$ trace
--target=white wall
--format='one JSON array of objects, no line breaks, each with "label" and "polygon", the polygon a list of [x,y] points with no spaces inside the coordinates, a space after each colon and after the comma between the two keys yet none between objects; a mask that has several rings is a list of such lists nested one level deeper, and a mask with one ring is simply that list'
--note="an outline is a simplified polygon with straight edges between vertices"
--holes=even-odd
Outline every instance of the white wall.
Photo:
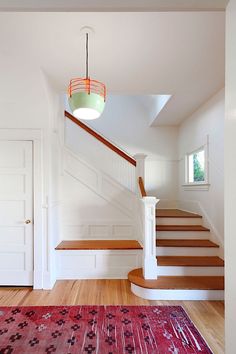
[{"label": "white wall", "polygon": [[230,0],[226,14],[226,106],[225,129],[225,251],[226,265],[225,269],[226,281],[226,354],[235,354],[235,325],[236,303],[236,277],[235,273],[236,267],[236,259],[235,255],[236,249],[236,219],[235,215],[236,207],[236,125],[236,47],[235,43],[236,33],[236,0]]},{"label": "white wall", "polygon": [[[97,120],[88,122],[90,126],[99,132],[129,154],[132,155],[139,153],[143,153],[147,155],[146,180],[145,182],[148,193],[162,199],[168,199],[175,200],[177,195],[177,143],[178,131],[177,127],[149,127],[149,112],[146,111],[142,101],[137,98],[140,96],[124,95],[108,95],[105,109],[101,117]],[[74,140],[73,148],[76,150],[76,143]],[[69,132],[71,138],[74,132]]]},{"label": "white wall", "polygon": [[29,137],[31,129],[37,129],[42,132],[41,151],[41,158],[42,174],[41,185],[36,186],[37,189],[42,189],[42,200],[39,200],[39,207],[41,211],[43,223],[42,228],[43,231],[41,237],[43,241],[43,271],[43,278],[43,287],[50,287],[53,282],[53,249],[51,246],[51,239],[50,224],[52,225],[51,218],[56,219],[51,212],[52,200],[51,190],[53,185],[55,191],[56,183],[52,176],[51,162],[55,160],[54,153],[52,149],[52,126],[51,121],[52,117],[50,105],[51,98],[48,89],[45,76],[40,67],[36,65],[35,61],[30,52],[28,54],[28,60],[20,51],[17,58],[6,51],[1,57],[0,74],[0,109],[1,113],[0,118],[0,129],[25,129],[29,131]]},{"label": "white wall", "polygon": [[[179,204],[182,208],[196,212],[200,212],[206,218],[205,222],[210,226],[212,233],[223,247],[224,239],[224,106],[224,90],[221,90],[180,125],[179,130],[179,183],[178,194]],[[205,144],[208,136],[209,142],[209,190],[187,190],[182,186],[185,182],[185,154],[191,152]]]}]

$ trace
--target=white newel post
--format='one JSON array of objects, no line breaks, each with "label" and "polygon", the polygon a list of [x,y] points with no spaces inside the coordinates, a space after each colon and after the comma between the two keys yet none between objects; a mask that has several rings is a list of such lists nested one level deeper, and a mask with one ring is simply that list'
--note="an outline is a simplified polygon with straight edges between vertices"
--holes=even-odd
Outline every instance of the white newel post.
[{"label": "white newel post", "polygon": [[132,157],[136,160],[135,179],[136,177],[136,187],[137,195],[139,195],[140,194],[138,184],[138,178],[141,176],[145,185],[145,160],[147,156],[147,155],[139,153],[140,154],[136,154]]},{"label": "white newel post", "polygon": [[143,256],[143,275],[145,279],[157,279],[157,271],[156,248],[156,204],[160,201],[155,197],[144,197],[142,199],[144,207],[144,233]]}]

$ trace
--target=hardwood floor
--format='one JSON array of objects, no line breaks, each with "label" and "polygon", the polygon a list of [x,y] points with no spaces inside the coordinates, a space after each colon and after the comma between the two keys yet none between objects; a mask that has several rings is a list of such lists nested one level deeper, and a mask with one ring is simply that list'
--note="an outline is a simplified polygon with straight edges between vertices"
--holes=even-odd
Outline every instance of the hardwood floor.
[{"label": "hardwood floor", "polygon": [[7,306],[48,305],[115,305],[179,305],[183,306],[185,310],[198,329],[212,349],[214,354],[224,354],[224,303],[221,301],[152,301],[144,300],[132,294],[130,290],[130,283],[126,280],[83,280],[71,281],[67,280],[65,281],[58,281],[51,291],[43,290],[33,290],[30,288],[14,288],[0,287],[0,306]]}]

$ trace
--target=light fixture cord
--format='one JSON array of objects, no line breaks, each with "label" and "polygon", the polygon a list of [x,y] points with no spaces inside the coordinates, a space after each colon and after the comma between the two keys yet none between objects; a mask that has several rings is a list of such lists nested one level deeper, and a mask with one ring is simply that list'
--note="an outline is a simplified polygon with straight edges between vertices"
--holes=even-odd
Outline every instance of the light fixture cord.
[{"label": "light fixture cord", "polygon": [[90,78],[89,77],[88,66],[88,59],[89,61],[88,54],[88,33],[86,33],[86,79]]}]

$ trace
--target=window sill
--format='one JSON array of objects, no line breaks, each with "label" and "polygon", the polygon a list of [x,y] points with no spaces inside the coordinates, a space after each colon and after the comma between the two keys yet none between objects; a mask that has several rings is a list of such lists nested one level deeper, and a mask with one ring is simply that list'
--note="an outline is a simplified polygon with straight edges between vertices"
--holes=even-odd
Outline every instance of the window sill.
[{"label": "window sill", "polygon": [[203,190],[201,191],[208,191],[210,186],[210,184],[208,183],[190,183],[188,184],[183,184],[182,186],[185,191],[189,191],[188,190],[192,191],[194,190],[199,191]]}]

